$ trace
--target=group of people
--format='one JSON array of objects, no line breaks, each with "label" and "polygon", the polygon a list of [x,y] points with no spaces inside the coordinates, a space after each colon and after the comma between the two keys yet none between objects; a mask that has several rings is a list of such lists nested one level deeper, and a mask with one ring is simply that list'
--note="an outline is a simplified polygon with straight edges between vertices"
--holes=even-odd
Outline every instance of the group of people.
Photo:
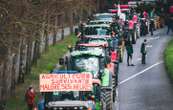
[{"label": "group of people", "polygon": [[[127,66],[135,66],[132,61],[133,55],[133,51],[134,53],[133,48],[133,46],[131,42],[129,41],[127,41],[126,45],[127,59]],[[142,64],[146,64],[146,58],[147,50],[146,49],[147,41],[145,38],[141,45],[140,50],[140,51],[142,57],[141,62]]]},{"label": "group of people", "polygon": [[[148,12],[144,10],[145,11],[141,12],[141,14],[139,18],[143,18],[141,19],[145,21],[143,26],[142,24],[141,27],[141,33],[145,33],[141,35],[145,35],[147,34],[148,26],[146,24],[147,20],[149,20],[149,29],[151,36],[153,36],[153,32],[155,28],[154,20],[156,15],[156,11],[154,7],[149,14]],[[134,66],[134,65],[132,61],[134,49],[133,51],[133,45],[131,41],[130,40],[126,40],[128,41],[125,41],[125,45],[127,54],[127,66]],[[147,41],[145,38],[140,47],[140,51],[142,59],[141,58],[141,63],[144,64],[146,63],[146,57],[147,51],[146,49]]]},{"label": "group of people", "polygon": [[26,90],[25,96],[25,100],[27,104],[28,110],[44,110],[44,100],[42,96],[40,96],[39,101],[38,105],[37,103],[36,105],[35,100],[36,94],[34,88],[32,86],[28,86],[30,87]]}]

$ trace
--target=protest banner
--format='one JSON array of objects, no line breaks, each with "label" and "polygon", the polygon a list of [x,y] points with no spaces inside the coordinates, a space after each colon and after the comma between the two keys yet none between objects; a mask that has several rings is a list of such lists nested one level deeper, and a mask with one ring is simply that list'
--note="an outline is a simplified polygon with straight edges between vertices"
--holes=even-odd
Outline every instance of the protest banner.
[{"label": "protest banner", "polygon": [[40,92],[45,92],[62,91],[91,91],[92,89],[92,74],[88,73],[78,73],[80,74],[76,73],[78,74],[40,74]]}]

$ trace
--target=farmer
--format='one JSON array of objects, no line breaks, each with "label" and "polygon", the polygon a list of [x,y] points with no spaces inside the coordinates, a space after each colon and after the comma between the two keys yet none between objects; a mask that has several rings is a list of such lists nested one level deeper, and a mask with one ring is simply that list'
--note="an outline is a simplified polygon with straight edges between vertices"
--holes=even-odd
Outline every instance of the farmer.
[{"label": "farmer", "polygon": [[35,92],[32,86],[30,86],[27,90],[25,94],[25,97],[28,108],[28,110],[32,110],[35,109],[36,105],[35,104]]},{"label": "farmer", "polygon": [[146,46],[147,40],[145,38],[144,41],[141,45],[141,49],[142,59],[142,64],[145,64],[146,62],[146,55],[147,51],[146,50]]},{"label": "farmer", "polygon": [[[128,40],[126,45],[127,59],[127,65],[130,66],[134,66],[134,64],[132,63],[133,49],[132,43],[129,41]],[[130,63],[131,61],[131,65]]]}]

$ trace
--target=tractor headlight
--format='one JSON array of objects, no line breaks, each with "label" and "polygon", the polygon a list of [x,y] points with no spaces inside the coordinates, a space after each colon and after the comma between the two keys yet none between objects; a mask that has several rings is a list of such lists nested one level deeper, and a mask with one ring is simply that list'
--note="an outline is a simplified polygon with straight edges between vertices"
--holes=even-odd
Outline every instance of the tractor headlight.
[{"label": "tractor headlight", "polygon": [[60,106],[59,110],[63,110],[62,106],[61,108]]},{"label": "tractor headlight", "polygon": [[78,108],[79,107],[74,107],[74,110],[77,110]]},{"label": "tractor headlight", "polygon": [[55,107],[54,109],[53,107],[53,110],[57,110],[59,109]]}]

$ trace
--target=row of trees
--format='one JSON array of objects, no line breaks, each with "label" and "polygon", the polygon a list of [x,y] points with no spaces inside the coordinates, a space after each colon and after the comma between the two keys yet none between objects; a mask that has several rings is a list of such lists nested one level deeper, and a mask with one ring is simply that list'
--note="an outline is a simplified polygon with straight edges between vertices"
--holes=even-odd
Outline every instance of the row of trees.
[{"label": "row of trees", "polygon": [[[49,40],[50,40],[49,36],[51,33],[52,43],[50,44],[55,44],[58,39],[63,39],[64,35],[64,28],[69,27],[71,33],[73,30],[73,26],[80,20],[82,20],[92,13],[96,11],[98,7],[96,7],[100,0],[0,0],[0,105],[5,102],[8,97],[14,92],[16,84],[24,82],[24,78],[26,74],[31,74],[31,68],[32,64],[37,63],[37,60],[40,56],[42,52],[46,51],[49,44]],[[62,34],[59,36],[57,35],[57,31]]]}]

